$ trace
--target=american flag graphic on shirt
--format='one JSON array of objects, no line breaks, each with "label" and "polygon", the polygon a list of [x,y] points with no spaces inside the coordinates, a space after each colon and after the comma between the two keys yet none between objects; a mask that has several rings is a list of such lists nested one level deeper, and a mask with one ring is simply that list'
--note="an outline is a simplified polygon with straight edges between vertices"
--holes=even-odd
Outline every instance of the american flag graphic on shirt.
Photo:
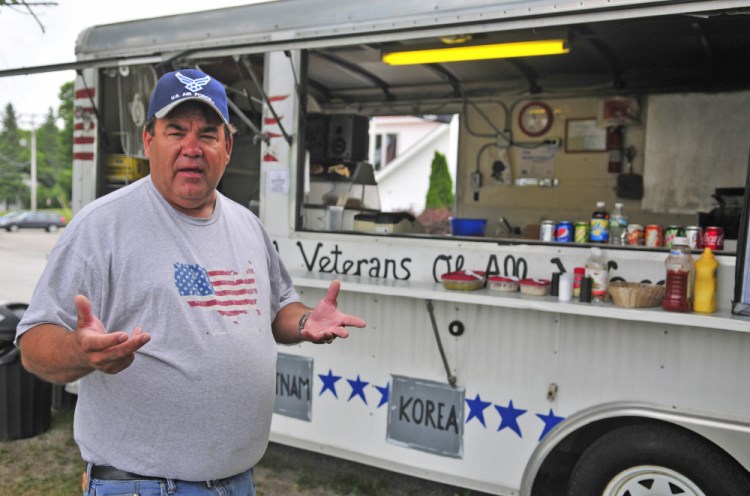
[{"label": "american flag graphic on shirt", "polygon": [[244,274],[231,270],[208,270],[197,264],[190,264],[174,263],[174,281],[180,295],[191,307],[215,310],[222,316],[234,316],[246,313],[257,304],[255,280],[255,275],[252,265],[248,262],[248,268]]}]

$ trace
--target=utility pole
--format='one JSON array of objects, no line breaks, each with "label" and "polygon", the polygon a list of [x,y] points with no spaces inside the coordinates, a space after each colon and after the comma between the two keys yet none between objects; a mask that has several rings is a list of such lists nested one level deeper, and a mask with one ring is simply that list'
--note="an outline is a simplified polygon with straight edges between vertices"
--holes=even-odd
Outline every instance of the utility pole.
[{"label": "utility pole", "polygon": [[37,207],[37,164],[36,129],[32,120],[31,139],[31,210],[36,213]]},{"label": "utility pole", "polygon": [[27,114],[29,121],[31,130],[30,149],[31,156],[30,161],[30,211],[37,212],[37,190],[38,186],[37,181],[37,153],[36,130],[36,119],[39,114]]}]

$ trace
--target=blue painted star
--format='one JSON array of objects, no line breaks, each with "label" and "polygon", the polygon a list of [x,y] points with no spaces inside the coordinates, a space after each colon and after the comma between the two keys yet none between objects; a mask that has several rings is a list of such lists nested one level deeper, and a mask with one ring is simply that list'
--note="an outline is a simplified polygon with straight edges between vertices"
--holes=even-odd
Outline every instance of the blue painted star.
[{"label": "blue painted star", "polygon": [[379,408],[384,405],[388,403],[390,394],[390,383],[387,383],[385,387],[381,387],[376,385],[372,385],[381,393],[381,398],[377,408]]},{"label": "blue painted star", "polygon": [[558,424],[564,420],[564,417],[560,417],[555,415],[552,409],[550,409],[548,415],[536,414],[538,418],[539,418],[543,421],[545,425],[539,439],[540,440],[551,430]]},{"label": "blue painted star", "polygon": [[347,382],[351,385],[352,391],[347,401],[349,401],[356,396],[361,397],[364,403],[367,404],[367,401],[365,396],[364,389],[369,383],[361,380],[358,373],[356,380],[347,379]]},{"label": "blue painted star", "polygon": [[492,404],[489,402],[482,401],[480,396],[478,393],[474,399],[467,399],[465,400],[469,407],[469,413],[466,422],[467,423],[473,418],[477,418],[485,428],[486,426],[484,416],[484,410]]},{"label": "blue painted star", "polygon": [[508,428],[515,432],[522,439],[522,434],[517,420],[519,416],[523,415],[527,410],[518,409],[514,407],[512,399],[507,407],[495,405],[495,408],[501,417],[501,422],[497,430],[498,431]]},{"label": "blue painted star", "polygon": [[338,398],[335,386],[336,382],[341,379],[341,376],[337,376],[332,374],[332,370],[330,368],[327,375],[319,374],[319,378],[323,381],[323,386],[320,391],[319,396],[321,396],[326,390],[330,390],[336,398]]}]

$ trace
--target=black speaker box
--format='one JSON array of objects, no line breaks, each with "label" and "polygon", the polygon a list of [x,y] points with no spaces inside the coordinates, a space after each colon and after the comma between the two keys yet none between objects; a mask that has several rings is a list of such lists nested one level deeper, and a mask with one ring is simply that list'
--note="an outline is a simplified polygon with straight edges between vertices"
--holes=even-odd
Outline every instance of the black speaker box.
[{"label": "black speaker box", "polygon": [[368,142],[369,122],[366,116],[353,115],[333,114],[328,117],[328,124],[326,157],[329,161],[333,160],[348,161],[363,161],[367,160],[368,150]]},{"label": "black speaker box", "polygon": [[328,126],[328,116],[318,113],[311,113],[306,115],[306,132],[305,134],[307,151],[309,151],[311,163],[321,163],[326,161],[326,150]]}]

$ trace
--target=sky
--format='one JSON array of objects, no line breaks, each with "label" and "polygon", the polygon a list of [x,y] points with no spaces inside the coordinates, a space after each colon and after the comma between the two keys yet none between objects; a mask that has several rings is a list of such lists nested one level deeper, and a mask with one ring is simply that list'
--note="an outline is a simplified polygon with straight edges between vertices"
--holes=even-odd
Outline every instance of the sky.
[{"label": "sky", "polygon": [[[254,3],[267,0],[213,0],[209,2],[193,0],[123,0],[113,1],[91,0],[54,0],[58,5],[32,7],[46,32],[43,32],[36,20],[23,8],[6,6],[0,7],[0,69],[6,69],[56,64],[75,61],[75,45],[78,34],[91,26],[144,18],[155,17]],[[65,82],[74,80],[76,74],[72,70],[14,77],[0,77],[0,114],[4,113],[6,105],[11,102],[19,118],[20,128],[29,129],[33,123],[39,124],[51,108],[57,109],[59,88]],[[27,0],[31,3],[42,0]]]}]

